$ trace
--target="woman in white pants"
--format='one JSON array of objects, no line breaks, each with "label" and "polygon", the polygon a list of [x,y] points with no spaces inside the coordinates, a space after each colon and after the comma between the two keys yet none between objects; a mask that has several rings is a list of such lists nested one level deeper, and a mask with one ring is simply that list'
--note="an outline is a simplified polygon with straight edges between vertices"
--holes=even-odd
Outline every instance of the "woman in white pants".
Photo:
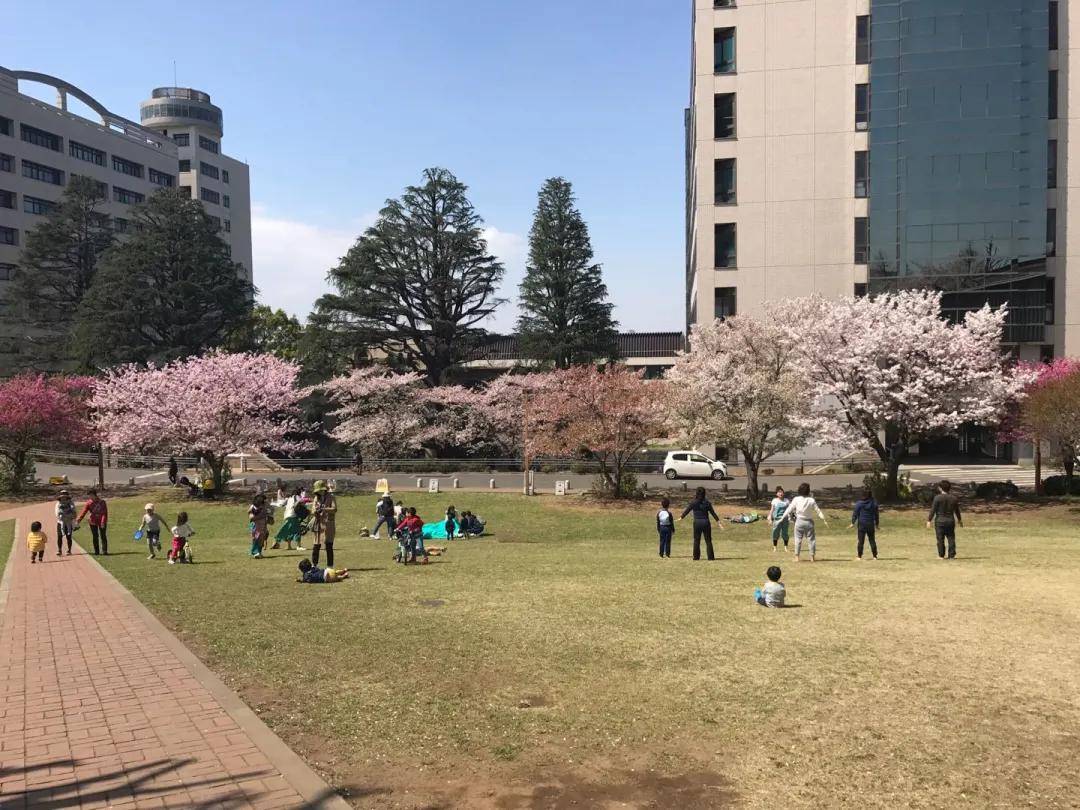
[{"label": "woman in white pants", "polygon": [[816,513],[828,527],[827,520],[814,499],[810,494],[811,490],[808,483],[802,483],[798,489],[798,495],[792,501],[783,515],[783,519],[794,518],[795,535],[794,550],[795,560],[800,562],[800,554],[803,541],[807,542],[809,549],[810,561],[814,563],[816,552],[816,538],[815,525],[812,513]]}]

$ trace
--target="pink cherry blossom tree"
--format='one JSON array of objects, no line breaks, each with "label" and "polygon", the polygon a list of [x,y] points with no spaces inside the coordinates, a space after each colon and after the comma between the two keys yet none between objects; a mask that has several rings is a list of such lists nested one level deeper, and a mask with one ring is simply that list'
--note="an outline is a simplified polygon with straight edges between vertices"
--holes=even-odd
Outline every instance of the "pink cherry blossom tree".
[{"label": "pink cherry blossom tree", "polygon": [[592,365],[583,365],[533,376],[524,401],[524,425],[526,432],[526,458],[535,453],[568,455],[586,452],[599,462],[601,483],[607,492],[617,498],[628,494],[626,466],[648,441],[666,435],[666,414],[663,404],[665,385],[660,381],[644,381],[641,372],[619,365],[602,369]]},{"label": "pink cherry blossom tree", "polygon": [[404,456],[422,448],[421,432],[426,428],[425,414],[418,398],[424,377],[417,373],[396,374],[382,366],[367,366],[321,384],[317,388],[326,394],[333,406],[329,416],[335,425],[329,433],[334,439],[359,449],[370,458],[388,458]]},{"label": "pink cherry blossom tree", "polygon": [[0,382],[0,457],[4,461],[0,470],[0,488],[17,493],[22,491],[34,470],[29,450],[42,447],[70,448],[90,442],[92,437],[87,400],[90,393],[90,380],[83,377],[51,377],[41,374],[28,373]]},{"label": "pink cherry blossom tree", "polygon": [[670,388],[668,402],[672,427],[687,445],[718,444],[736,448],[742,456],[747,473],[747,499],[755,503],[760,497],[758,474],[762,463],[777,453],[794,450],[807,442],[809,433],[800,420],[808,417],[810,403],[804,393],[806,384],[796,361],[794,343],[787,330],[774,319],[763,320],[737,316],[698,326],[691,335],[690,348],[665,375]]},{"label": "pink cherry blossom tree", "polygon": [[988,307],[967,314],[962,323],[952,324],[941,316],[941,293],[921,290],[834,301],[816,297],[797,300],[782,306],[801,369],[809,381],[813,410],[802,422],[823,443],[872,448],[887,469],[889,498],[897,497],[899,467],[914,443],[957,432],[964,424],[996,426],[1012,399],[1021,395],[1032,374],[1008,365],[1002,354],[1001,341],[1006,312]]},{"label": "pink cherry blossom tree", "polygon": [[228,454],[253,449],[270,449],[288,452],[310,449],[313,444],[297,437],[305,431],[299,406],[304,393],[296,384],[300,366],[268,354],[232,354],[219,352],[178,360],[161,367],[128,365],[111,370],[95,383],[92,401],[96,428],[105,444],[118,449],[138,452],[195,453],[203,458],[211,472],[216,490],[222,488]]}]

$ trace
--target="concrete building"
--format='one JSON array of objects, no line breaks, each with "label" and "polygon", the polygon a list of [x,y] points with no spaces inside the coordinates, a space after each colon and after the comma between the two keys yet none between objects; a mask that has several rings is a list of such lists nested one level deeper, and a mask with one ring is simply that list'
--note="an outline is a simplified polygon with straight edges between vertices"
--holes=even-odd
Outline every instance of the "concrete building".
[{"label": "concrete building", "polygon": [[[252,271],[249,176],[246,164],[221,155],[222,113],[203,92],[174,88],[155,89],[151,100],[141,104],[142,125],[113,113],[80,88],[50,75],[0,68],[0,301],[15,275],[26,236],[46,216],[73,175],[89,176],[99,181],[105,201],[103,210],[112,217],[118,232],[125,231],[132,207],[163,187],[188,187],[221,224],[221,236],[230,246],[234,260],[242,264],[250,281]],[[16,366],[24,338],[9,316],[0,327],[0,374]],[[19,91],[21,82],[38,83],[56,90],[55,106]],[[68,108],[75,100],[97,118],[93,120]]]},{"label": "concrete building", "polygon": [[1024,359],[1080,354],[1080,171],[1080,141],[1067,137],[1080,101],[1080,81],[1071,83],[1069,69],[1080,48],[1080,2],[1027,0],[694,0],[692,100],[686,114],[687,147],[686,324],[740,312],[764,314],[781,299],[815,293],[831,297],[859,295],[914,285],[943,289],[945,310],[955,318],[987,301],[1011,306],[1006,341]]}]

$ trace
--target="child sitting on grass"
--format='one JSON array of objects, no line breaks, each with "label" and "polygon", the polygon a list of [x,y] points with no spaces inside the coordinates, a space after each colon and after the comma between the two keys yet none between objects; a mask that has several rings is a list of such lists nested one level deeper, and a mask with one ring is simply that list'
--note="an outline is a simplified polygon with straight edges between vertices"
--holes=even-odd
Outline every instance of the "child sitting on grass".
[{"label": "child sitting on grass", "polygon": [[298,565],[300,575],[297,581],[301,583],[316,584],[338,582],[349,578],[349,569],[318,568],[308,559],[302,559]]},{"label": "child sitting on grass", "polygon": [[786,593],[786,588],[780,581],[782,574],[781,569],[777,566],[772,566],[767,569],[766,574],[767,579],[762,588],[755,589],[755,600],[759,605],[767,607],[784,608]]},{"label": "child sitting on grass", "polygon": [[43,561],[44,550],[48,540],[46,533],[42,529],[42,524],[38,521],[31,522],[30,531],[27,536],[27,546],[30,552],[30,562],[33,564],[38,561]]},{"label": "child sitting on grass", "polygon": [[189,539],[195,532],[188,521],[188,516],[186,512],[180,512],[177,517],[177,523],[172,529],[172,545],[168,555],[168,561],[170,565],[180,562],[193,562],[193,551]]}]

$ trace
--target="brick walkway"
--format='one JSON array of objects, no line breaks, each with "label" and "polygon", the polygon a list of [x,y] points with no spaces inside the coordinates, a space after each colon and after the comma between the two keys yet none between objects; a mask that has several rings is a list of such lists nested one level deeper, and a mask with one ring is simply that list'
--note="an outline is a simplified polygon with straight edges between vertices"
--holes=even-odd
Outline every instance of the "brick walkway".
[{"label": "brick walkway", "polygon": [[[348,806],[170,633],[88,555],[76,547],[71,557],[56,558],[51,504],[0,513],[0,519],[17,518],[15,543],[0,592],[0,807],[55,808],[322,808],[339,810]],[[43,564],[30,565],[24,538],[31,520],[41,520],[51,538]]]}]

